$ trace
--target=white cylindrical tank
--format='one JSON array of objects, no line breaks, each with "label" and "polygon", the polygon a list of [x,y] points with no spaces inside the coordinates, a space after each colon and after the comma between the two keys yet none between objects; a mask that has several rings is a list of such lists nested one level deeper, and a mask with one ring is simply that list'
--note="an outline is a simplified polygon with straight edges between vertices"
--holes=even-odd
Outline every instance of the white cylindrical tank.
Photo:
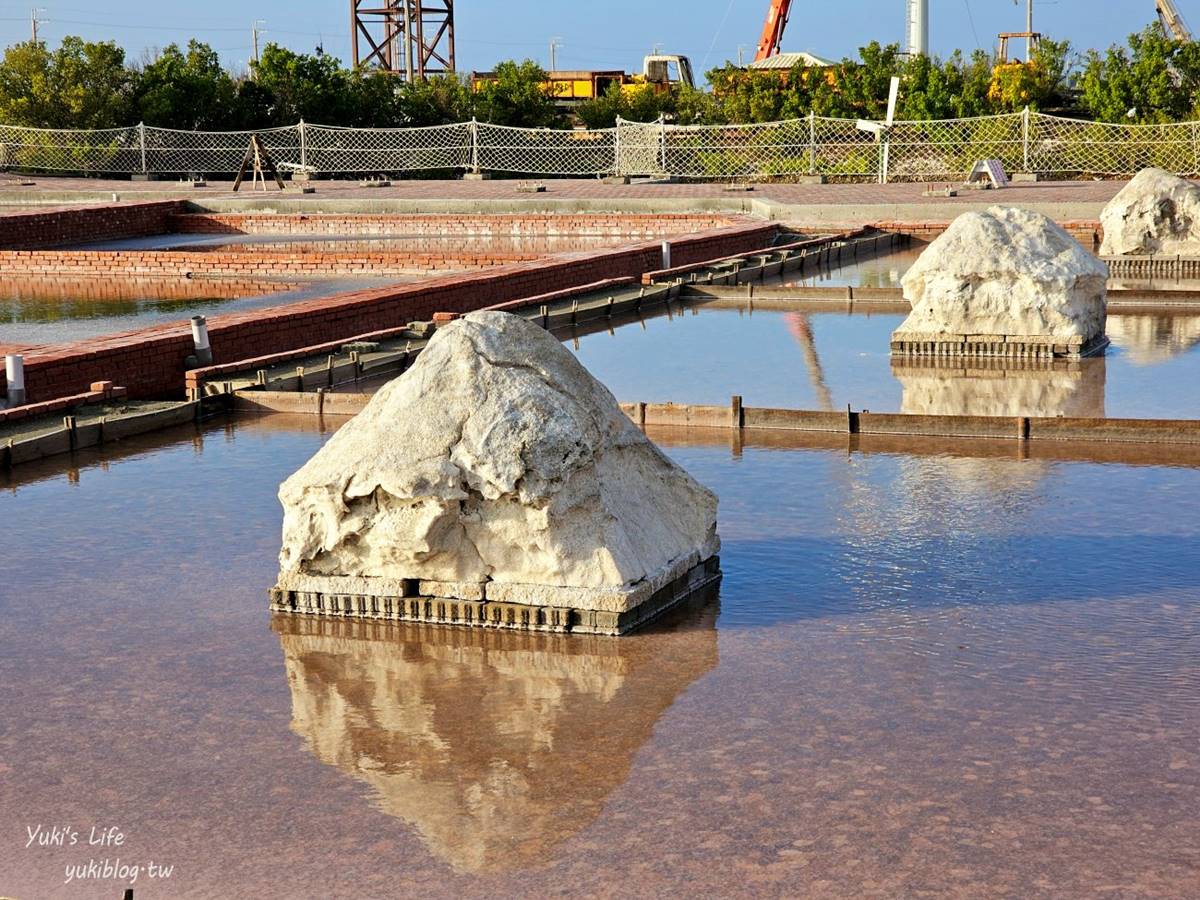
[{"label": "white cylindrical tank", "polygon": [[911,55],[928,55],[928,0],[907,0],[907,52]]}]

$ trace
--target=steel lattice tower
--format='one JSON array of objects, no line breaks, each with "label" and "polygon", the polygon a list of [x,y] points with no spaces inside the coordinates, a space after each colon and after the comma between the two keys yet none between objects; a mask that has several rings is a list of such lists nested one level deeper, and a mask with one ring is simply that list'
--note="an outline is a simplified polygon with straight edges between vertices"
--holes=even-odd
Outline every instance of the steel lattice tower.
[{"label": "steel lattice tower", "polygon": [[453,0],[350,0],[352,52],[355,66],[372,66],[410,80],[455,70],[455,56]]}]

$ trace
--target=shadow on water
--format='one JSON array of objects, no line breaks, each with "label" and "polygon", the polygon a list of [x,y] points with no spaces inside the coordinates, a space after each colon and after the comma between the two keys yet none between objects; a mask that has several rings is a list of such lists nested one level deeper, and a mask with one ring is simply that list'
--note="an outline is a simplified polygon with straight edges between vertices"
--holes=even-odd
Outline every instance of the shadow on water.
[{"label": "shadow on water", "polygon": [[611,793],[626,780],[638,750],[648,741],[660,717],[691,684],[717,666],[717,592],[714,586],[649,630],[621,639],[592,636],[521,633],[395,623],[373,623],[275,616],[271,627],[278,633],[292,700],[292,729],[318,759],[367,785],[378,809],[412,826],[432,852],[460,872],[514,872],[552,863],[556,848],[595,821]]}]

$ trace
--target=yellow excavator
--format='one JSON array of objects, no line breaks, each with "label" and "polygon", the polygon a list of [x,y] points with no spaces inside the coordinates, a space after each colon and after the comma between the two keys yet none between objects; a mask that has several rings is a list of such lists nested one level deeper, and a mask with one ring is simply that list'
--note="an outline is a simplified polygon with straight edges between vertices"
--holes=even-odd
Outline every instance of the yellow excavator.
[{"label": "yellow excavator", "polygon": [[[614,85],[620,85],[623,90],[639,89],[644,85],[651,85],[657,91],[667,91],[677,84],[694,87],[695,81],[690,59],[685,55],[653,53],[644,57],[641,73],[626,73],[621,70],[550,70],[542,87],[554,96],[559,106],[569,109],[582,103],[602,96]],[[472,90],[478,91],[482,85],[495,80],[494,72],[472,72],[471,77]]]}]

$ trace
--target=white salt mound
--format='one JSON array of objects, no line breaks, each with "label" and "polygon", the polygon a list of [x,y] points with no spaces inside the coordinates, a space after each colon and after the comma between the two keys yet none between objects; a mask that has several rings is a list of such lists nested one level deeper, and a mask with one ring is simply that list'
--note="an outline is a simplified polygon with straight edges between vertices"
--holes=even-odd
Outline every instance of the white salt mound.
[{"label": "white salt mound", "polygon": [[499,312],[478,312],[440,328],[413,366],[377,393],[366,407],[281,486],[279,495],[285,509],[279,589],[379,596],[403,596],[419,580],[419,595],[623,612],[717,554],[716,497],[670,460],[623,414],[613,396],[553,336],[522,318]]},{"label": "white salt mound", "polygon": [[1165,254],[1200,257],[1200,186],[1159,168],[1148,168],[1139,172],[1105,207],[1101,214],[1104,236],[1100,253],[1106,256]]},{"label": "white salt mound", "polygon": [[903,294],[912,304],[912,312],[893,335],[893,340],[921,341],[954,340],[979,334],[1069,342],[1072,337],[1087,342],[1103,336],[1105,323],[1107,267],[1060,226],[1042,214],[1022,209],[996,206],[982,212],[968,212],[955,219],[943,234],[934,240],[902,278]]}]

